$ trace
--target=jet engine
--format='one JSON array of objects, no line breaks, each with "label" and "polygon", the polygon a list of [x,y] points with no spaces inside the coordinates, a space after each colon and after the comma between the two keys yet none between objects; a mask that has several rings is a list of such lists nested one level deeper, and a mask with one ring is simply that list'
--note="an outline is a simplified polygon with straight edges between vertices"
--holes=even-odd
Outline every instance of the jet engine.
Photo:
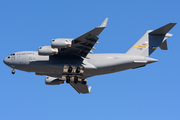
[{"label": "jet engine", "polygon": [[51,42],[51,47],[54,48],[64,48],[71,47],[72,41],[74,39],[69,39],[60,38],[56,39],[52,39]]},{"label": "jet engine", "polygon": [[65,81],[58,79],[60,78],[51,77],[47,76],[46,78],[45,76],[45,84],[48,85],[57,85],[65,83],[63,82]]},{"label": "jet engine", "polygon": [[53,55],[58,53],[58,49],[56,48],[51,48],[51,46],[42,46],[44,47],[39,47],[38,50],[38,54],[41,55]]}]

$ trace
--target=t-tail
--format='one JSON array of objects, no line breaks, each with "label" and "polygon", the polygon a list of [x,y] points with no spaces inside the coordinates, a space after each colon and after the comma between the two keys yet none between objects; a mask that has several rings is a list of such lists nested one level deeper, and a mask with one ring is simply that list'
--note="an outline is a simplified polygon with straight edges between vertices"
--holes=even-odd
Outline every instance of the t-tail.
[{"label": "t-tail", "polygon": [[138,55],[147,56],[151,55],[159,46],[162,50],[167,50],[167,44],[166,40],[167,38],[172,36],[172,34],[167,33],[177,24],[175,23],[170,23],[168,24],[153,31],[154,30],[148,30],[134,45],[125,53],[127,54]]}]

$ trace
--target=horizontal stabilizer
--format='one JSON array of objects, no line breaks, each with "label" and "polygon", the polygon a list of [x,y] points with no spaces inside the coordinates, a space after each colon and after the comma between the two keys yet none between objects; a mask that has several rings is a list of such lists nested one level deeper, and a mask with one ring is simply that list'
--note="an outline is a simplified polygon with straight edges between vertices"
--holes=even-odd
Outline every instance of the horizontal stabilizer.
[{"label": "horizontal stabilizer", "polygon": [[175,23],[170,23],[153,31],[152,30],[148,30],[132,47],[125,53],[127,54],[138,55],[147,56],[151,55],[159,46],[162,50],[167,50],[167,44],[166,40],[167,38],[172,36],[172,34],[167,33],[177,24]]},{"label": "horizontal stabilizer", "polygon": [[167,43],[167,42],[168,41],[164,40],[159,47],[163,50],[168,50]]},{"label": "horizontal stabilizer", "polygon": [[165,34],[169,32],[177,23],[170,23],[166,25],[151,32],[149,34],[155,35],[156,34]]}]

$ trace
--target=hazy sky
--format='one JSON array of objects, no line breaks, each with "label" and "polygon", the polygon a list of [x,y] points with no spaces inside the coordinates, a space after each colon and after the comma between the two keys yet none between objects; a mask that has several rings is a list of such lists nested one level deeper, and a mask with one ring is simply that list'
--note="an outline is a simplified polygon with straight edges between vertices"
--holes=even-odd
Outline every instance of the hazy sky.
[{"label": "hazy sky", "polygon": [[[1,77],[0,84],[0,120],[55,120],[59,119],[66,120],[107,120],[111,119],[116,120],[180,120],[180,49],[179,47],[180,43],[179,34],[180,30],[179,26],[180,22],[180,0],[120,0],[85,0],[31,0],[27,1],[21,0],[0,0],[0,44],[1,56],[0,73]],[[168,39],[168,51],[163,51],[158,48],[150,57],[160,60],[159,61],[142,68],[124,71],[116,73],[93,77],[88,79],[88,84],[92,87],[91,94],[78,94],[70,85],[66,84],[55,86],[51,86],[45,85],[45,76],[38,76],[33,73],[24,72],[17,70],[15,75],[11,75],[11,69],[3,63],[3,59],[10,54],[19,51],[35,51],[41,46],[50,45],[51,39],[58,38],[75,38],[100,25],[107,16],[109,19],[106,29],[99,35],[99,44],[95,45],[96,49],[92,51],[95,53],[124,53],[148,30],[153,30],[171,22],[175,22],[179,23],[169,32],[174,35]]]}]

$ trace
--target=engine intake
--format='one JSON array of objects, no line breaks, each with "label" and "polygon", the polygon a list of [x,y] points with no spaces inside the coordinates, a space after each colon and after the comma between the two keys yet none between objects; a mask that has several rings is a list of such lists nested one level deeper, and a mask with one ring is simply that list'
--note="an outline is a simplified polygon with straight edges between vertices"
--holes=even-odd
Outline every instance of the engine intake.
[{"label": "engine intake", "polygon": [[58,49],[56,48],[51,48],[51,46],[42,46],[44,47],[39,47],[38,50],[38,54],[41,55],[53,55],[58,53]]},{"label": "engine intake", "polygon": [[45,76],[45,84],[48,85],[57,85],[65,83],[63,82],[65,81],[58,79],[60,78],[51,77],[47,76],[46,78]]},{"label": "engine intake", "polygon": [[72,40],[74,39],[69,39],[57,38],[59,39],[55,39],[51,40],[51,47],[54,48],[64,48],[71,47],[72,43]]}]

